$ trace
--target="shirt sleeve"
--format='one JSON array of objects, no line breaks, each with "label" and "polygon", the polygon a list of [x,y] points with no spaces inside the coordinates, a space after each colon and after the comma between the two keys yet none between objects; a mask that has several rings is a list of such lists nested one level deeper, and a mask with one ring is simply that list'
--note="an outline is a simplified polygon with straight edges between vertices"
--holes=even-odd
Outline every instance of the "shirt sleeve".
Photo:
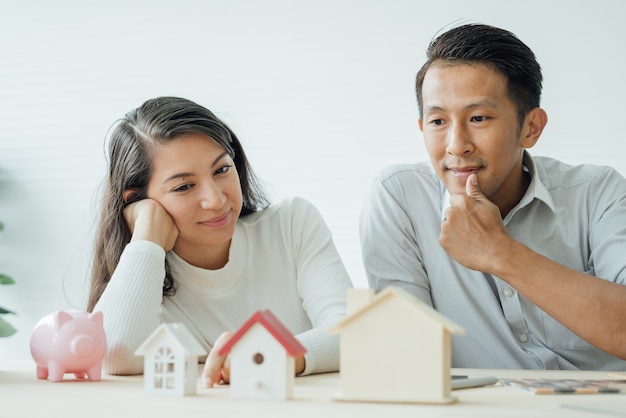
[{"label": "shirt sleeve", "polygon": [[395,286],[403,289],[412,295],[432,306],[428,277],[422,262],[422,252],[418,244],[415,226],[411,220],[411,216],[420,216],[419,213],[407,213],[409,206],[404,193],[397,177],[386,178],[385,182],[381,181],[380,177],[375,177],[372,181],[364,202],[359,221],[359,229],[362,257],[369,285],[377,292],[389,286]]},{"label": "shirt sleeve", "polygon": [[94,310],[103,312],[104,326],[107,342],[107,351],[103,363],[104,371],[109,374],[122,375],[143,374],[143,357],[133,355],[135,351],[156,328],[160,322],[162,291],[165,274],[165,251],[159,246],[149,241],[136,241],[130,243],[125,247],[117,267]]},{"label": "shirt sleeve", "polygon": [[305,356],[306,366],[304,374],[319,373],[339,370],[339,335],[329,335],[326,330],[345,317],[347,289],[353,287],[348,274],[333,241],[331,232],[317,209],[303,198],[293,198],[292,229],[293,246],[297,263],[297,277],[298,289],[303,301],[303,306],[314,328],[295,336],[308,350]]},{"label": "shirt sleeve", "polygon": [[626,239],[626,180],[615,170],[607,167],[605,172],[602,176],[598,176],[597,181],[592,183],[594,197],[588,201],[589,211],[591,213],[589,231],[589,258],[588,263],[591,273],[600,278],[620,284],[626,285]]}]

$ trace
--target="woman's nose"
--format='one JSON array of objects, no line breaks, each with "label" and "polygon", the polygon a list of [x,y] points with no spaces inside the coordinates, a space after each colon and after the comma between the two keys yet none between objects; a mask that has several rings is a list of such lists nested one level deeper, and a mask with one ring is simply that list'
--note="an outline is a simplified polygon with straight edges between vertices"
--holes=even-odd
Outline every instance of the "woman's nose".
[{"label": "woman's nose", "polygon": [[222,206],[225,202],[226,198],[219,185],[214,182],[209,182],[203,186],[202,194],[200,204],[203,209],[209,209],[218,208]]}]

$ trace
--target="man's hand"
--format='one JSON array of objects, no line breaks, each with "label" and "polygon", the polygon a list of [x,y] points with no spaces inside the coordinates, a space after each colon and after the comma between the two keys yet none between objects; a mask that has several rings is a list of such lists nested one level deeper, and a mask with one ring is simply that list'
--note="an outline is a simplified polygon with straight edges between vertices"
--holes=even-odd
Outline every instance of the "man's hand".
[{"label": "man's hand", "polygon": [[446,212],[444,221],[441,226],[439,242],[449,256],[466,267],[474,270],[488,272],[492,270],[493,262],[499,251],[505,249],[510,242],[510,238],[504,225],[498,207],[490,201],[482,192],[478,184],[477,176],[473,174],[467,178],[465,194],[453,194],[450,198],[450,206]]},{"label": "man's hand", "polygon": [[174,246],[179,232],[172,218],[158,201],[151,199],[142,199],[127,206],[124,210],[124,217],[131,231],[132,235],[131,241],[144,240],[151,241],[162,247],[166,251],[171,250]]}]

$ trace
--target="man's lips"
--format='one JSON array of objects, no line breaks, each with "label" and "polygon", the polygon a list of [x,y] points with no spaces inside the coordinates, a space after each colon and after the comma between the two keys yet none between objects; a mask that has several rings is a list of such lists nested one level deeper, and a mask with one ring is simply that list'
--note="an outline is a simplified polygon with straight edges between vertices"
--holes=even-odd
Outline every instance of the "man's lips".
[{"label": "man's lips", "polygon": [[456,177],[466,177],[470,175],[479,171],[481,167],[448,167],[448,171],[449,171]]}]

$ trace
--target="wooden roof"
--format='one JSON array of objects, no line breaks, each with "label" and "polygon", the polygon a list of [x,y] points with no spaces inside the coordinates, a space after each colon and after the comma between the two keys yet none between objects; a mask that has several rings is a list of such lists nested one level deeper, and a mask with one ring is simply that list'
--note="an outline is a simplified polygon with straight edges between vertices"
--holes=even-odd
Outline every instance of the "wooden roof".
[{"label": "wooden roof", "polygon": [[382,303],[390,299],[398,299],[405,302],[405,305],[411,310],[425,314],[429,318],[438,323],[444,328],[450,332],[456,334],[464,334],[465,330],[460,326],[440,313],[430,306],[401,289],[397,287],[389,286],[374,296],[372,300],[359,308],[354,312],[348,315],[342,320],[329,329],[329,333],[339,333],[344,327],[349,325],[353,320],[365,312],[374,309]]}]

